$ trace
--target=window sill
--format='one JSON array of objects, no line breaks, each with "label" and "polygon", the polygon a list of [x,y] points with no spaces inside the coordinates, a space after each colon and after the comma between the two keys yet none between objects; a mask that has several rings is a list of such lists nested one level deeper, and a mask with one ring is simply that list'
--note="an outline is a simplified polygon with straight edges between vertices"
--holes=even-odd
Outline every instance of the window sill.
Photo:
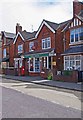
[{"label": "window sill", "polygon": [[42,50],[45,49],[50,49],[52,47],[47,47],[49,48],[42,48]]},{"label": "window sill", "polygon": [[76,45],[83,44],[83,41],[77,41],[79,42],[75,42],[68,44],[71,45],[75,45],[78,44]]}]

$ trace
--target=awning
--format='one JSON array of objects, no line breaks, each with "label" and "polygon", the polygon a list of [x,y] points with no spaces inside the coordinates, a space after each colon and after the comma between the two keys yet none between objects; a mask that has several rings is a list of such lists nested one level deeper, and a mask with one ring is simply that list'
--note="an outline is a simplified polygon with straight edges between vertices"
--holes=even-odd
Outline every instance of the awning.
[{"label": "awning", "polygon": [[83,53],[83,45],[77,45],[79,46],[75,45],[77,46],[72,46],[63,53],[62,55],[73,54],[79,54]]},{"label": "awning", "polygon": [[24,55],[24,58],[31,58],[36,57],[36,58],[49,56],[49,53],[44,53],[40,54],[34,54],[28,55]]},{"label": "awning", "polygon": [[9,58],[2,58],[2,62],[9,62]]}]

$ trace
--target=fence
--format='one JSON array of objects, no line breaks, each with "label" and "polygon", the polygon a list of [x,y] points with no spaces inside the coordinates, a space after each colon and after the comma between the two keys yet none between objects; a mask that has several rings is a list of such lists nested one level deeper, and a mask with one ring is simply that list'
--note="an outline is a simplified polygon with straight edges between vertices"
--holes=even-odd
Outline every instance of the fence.
[{"label": "fence", "polygon": [[[83,80],[83,71],[79,71],[75,70],[71,71],[64,70],[62,71],[58,71],[54,69],[52,70],[51,71],[53,75],[52,78],[53,76],[53,80],[61,81],[68,82],[82,82]],[[49,70],[44,70],[41,74],[40,73],[41,77],[46,78],[48,78]]]}]

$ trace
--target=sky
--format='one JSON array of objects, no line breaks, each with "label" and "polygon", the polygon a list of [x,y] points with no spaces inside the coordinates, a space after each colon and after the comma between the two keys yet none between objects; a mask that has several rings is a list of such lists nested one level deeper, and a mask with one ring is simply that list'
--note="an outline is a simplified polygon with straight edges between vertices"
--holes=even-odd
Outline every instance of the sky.
[{"label": "sky", "polygon": [[22,27],[22,29],[27,31],[30,32],[38,30],[39,27],[43,19],[45,19],[52,22],[59,23],[60,23],[72,18],[73,16],[73,0],[0,0],[0,31],[4,31],[13,33],[17,32],[15,31],[16,23],[19,23]]}]

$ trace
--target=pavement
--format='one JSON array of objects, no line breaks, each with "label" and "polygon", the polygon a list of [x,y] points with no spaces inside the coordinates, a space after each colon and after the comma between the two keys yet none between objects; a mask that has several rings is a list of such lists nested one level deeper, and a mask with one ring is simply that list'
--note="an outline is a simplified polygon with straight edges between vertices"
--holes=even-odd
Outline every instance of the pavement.
[{"label": "pavement", "polygon": [[37,84],[44,85],[48,86],[61,88],[66,89],[72,90],[79,91],[83,92],[83,83],[81,82],[75,83],[63,82],[59,81],[51,80],[44,79],[39,76],[35,77],[29,76],[18,76],[4,75],[0,75],[2,78],[10,79],[15,80],[26,82],[29,82]]}]

